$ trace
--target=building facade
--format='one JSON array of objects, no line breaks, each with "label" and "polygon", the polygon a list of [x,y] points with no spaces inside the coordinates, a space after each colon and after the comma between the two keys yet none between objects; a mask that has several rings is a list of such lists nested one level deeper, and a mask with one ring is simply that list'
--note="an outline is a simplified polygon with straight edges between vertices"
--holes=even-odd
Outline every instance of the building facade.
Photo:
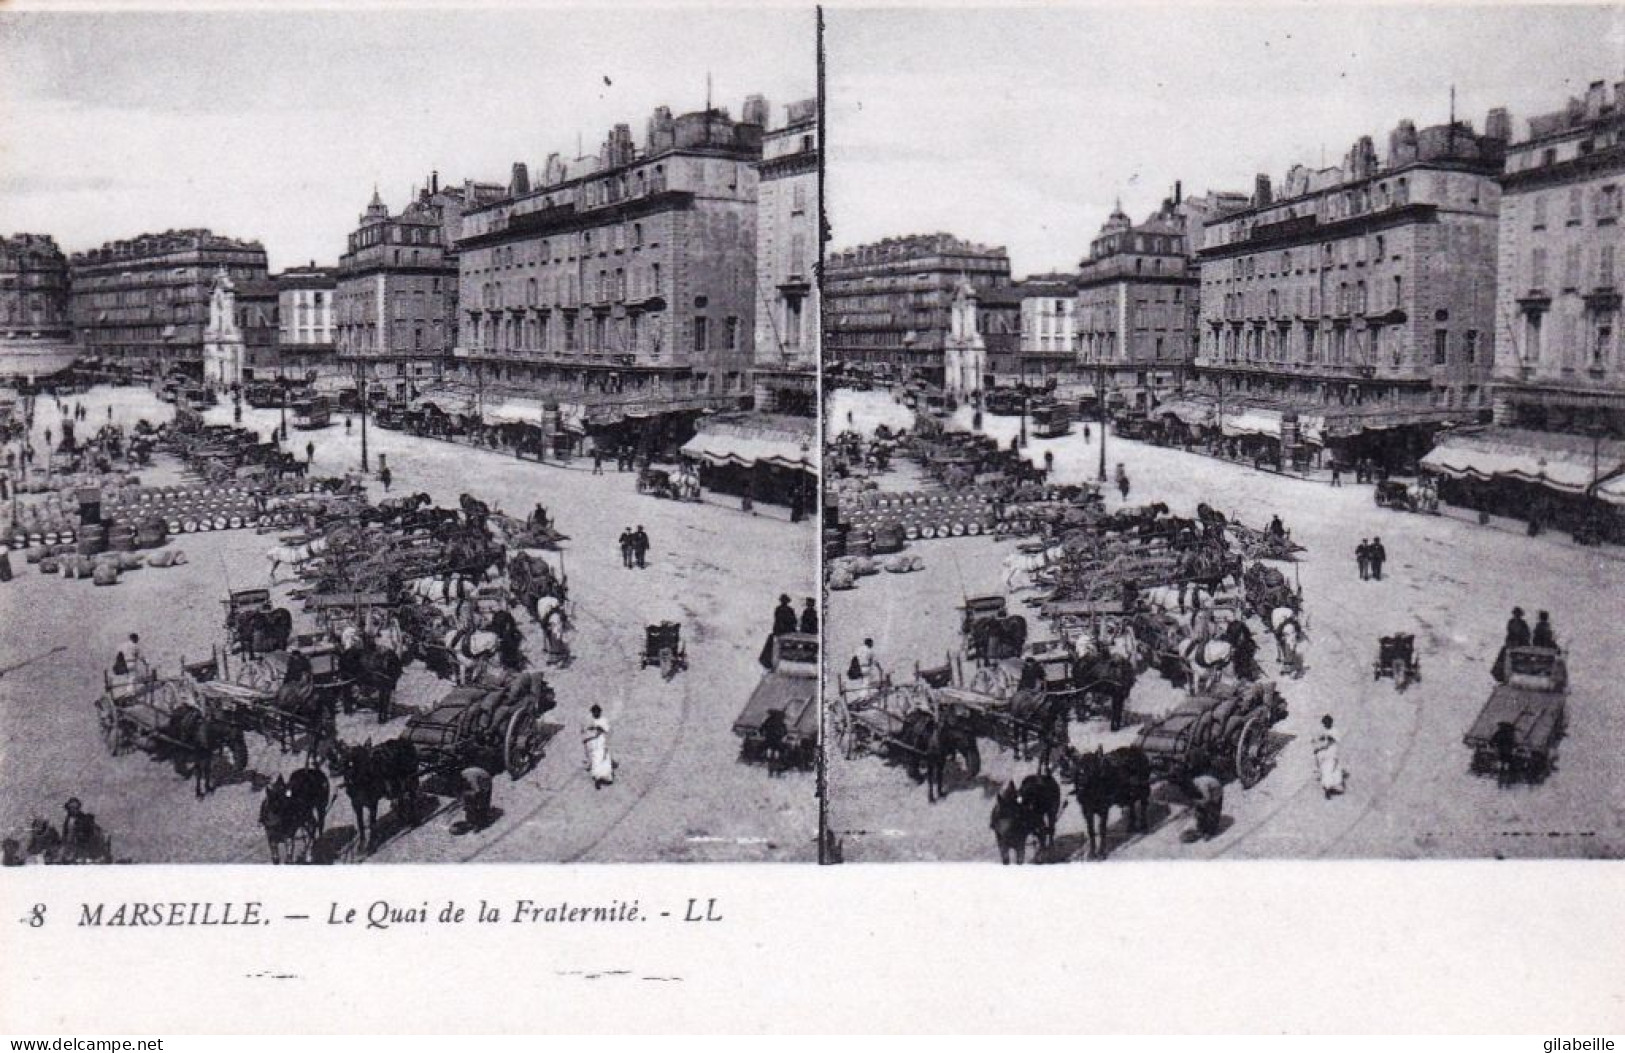
[{"label": "building facade", "polygon": [[1439,425],[1475,422],[1489,412],[1495,324],[1496,237],[1500,172],[1510,125],[1505,111],[1492,111],[1484,136],[1463,121],[1418,131],[1406,120],[1390,135],[1387,158],[1380,163],[1370,137],[1359,139],[1341,166],[1314,172],[1295,166],[1278,198],[1262,175],[1249,208],[1208,222],[1200,252],[1200,337],[1194,388],[1212,401],[1222,435],[1244,441],[1262,438],[1289,463],[1313,456],[1407,463],[1427,449]]},{"label": "building facade", "polygon": [[675,117],[663,106],[650,118],[641,150],[624,123],[612,129],[597,155],[565,165],[556,154],[547,159],[539,185],[531,187],[527,167],[517,164],[509,195],[466,212],[460,242],[461,328],[456,354],[459,376],[563,404],[594,407],[587,422],[608,427],[616,419],[687,410],[733,408],[749,398],[757,295],[757,162],[761,160],[767,103],[751,96],[739,122],[719,107]]},{"label": "building facade", "polygon": [[447,213],[458,211],[458,204],[439,189],[437,177],[403,211],[392,215],[376,191],[339,261],[333,300],[334,343],[340,368],[394,396],[407,396],[414,387],[440,379],[455,343],[457,319],[457,259],[448,245]]},{"label": "building facade", "polygon": [[1178,189],[1145,223],[1135,225],[1119,207],[1111,214],[1090,246],[1089,256],[1080,262],[1076,300],[1078,368],[1103,386],[1106,405],[1148,411],[1184,387],[1196,352],[1196,322],[1200,297],[1196,266],[1191,254],[1188,213]]},{"label": "building facade", "polygon": [[1002,374],[1012,375],[1014,380],[1040,384],[1049,378],[1064,379],[1074,376],[1077,370],[1076,339],[1076,281],[1071,275],[1048,274],[1029,277],[1015,284],[1013,290],[1019,298],[1019,314],[1017,346],[1011,364],[998,370]]},{"label": "building facade", "polygon": [[1496,423],[1519,428],[1625,438],[1625,363],[1620,344],[1622,217],[1625,206],[1625,81],[1610,93],[1605,82],[1595,82],[1583,98],[1570,100],[1563,110],[1531,118],[1527,137],[1510,145],[1502,178],[1494,378]]},{"label": "building facade", "polygon": [[256,379],[256,367],[262,375],[277,358],[279,319],[278,289],[275,282],[267,279],[234,280],[224,269],[219,269],[212,284],[208,320],[204,331],[203,378],[205,384],[217,388],[231,388]]},{"label": "building facade", "polygon": [[754,347],[755,406],[762,410],[806,416],[816,415],[817,359],[821,330],[820,305],[816,270],[820,246],[820,151],[816,99],[807,99],[788,105],[785,124],[764,134],[761,162],[757,165],[756,296]]},{"label": "building facade", "polygon": [[[973,244],[945,233],[891,238],[831,255],[825,261],[825,315],[824,362],[877,369],[899,379],[917,377],[940,385],[944,379],[944,351],[951,327],[952,302],[960,284],[967,281],[983,301],[992,288],[1010,285],[1010,263],[1006,249]],[[1013,332],[1019,340],[1019,312]],[[980,303],[979,318],[988,305]]]},{"label": "building facade", "polygon": [[945,392],[961,400],[983,392],[990,372],[986,342],[978,324],[977,294],[970,282],[962,282],[956,290],[950,309],[950,330],[945,344],[943,388]]},{"label": "building facade", "polygon": [[75,351],[72,333],[68,260],[50,235],[20,234],[0,237],[0,359],[9,371],[30,377],[53,372],[71,363]]},{"label": "building facade", "polygon": [[341,365],[336,349],[338,272],[336,267],[317,266],[313,261],[306,266],[290,268],[273,277],[276,300],[276,340],[262,352],[250,352],[247,370],[255,380],[278,376],[294,379],[327,379],[329,386],[348,386],[354,370],[353,363]]},{"label": "building facade", "polygon": [[72,315],[78,343],[84,353],[122,365],[164,372],[175,370],[202,378],[203,352],[214,281],[221,268],[237,283],[266,279],[267,256],[260,242],[234,240],[203,229],[188,229],[110,242],[97,249],[73,255],[70,261]]}]

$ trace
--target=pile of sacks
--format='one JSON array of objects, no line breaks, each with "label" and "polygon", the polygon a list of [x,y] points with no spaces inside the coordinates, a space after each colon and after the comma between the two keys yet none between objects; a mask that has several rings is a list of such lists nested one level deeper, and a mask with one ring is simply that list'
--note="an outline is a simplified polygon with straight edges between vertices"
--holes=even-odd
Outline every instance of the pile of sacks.
[{"label": "pile of sacks", "polygon": [[866,556],[844,556],[828,562],[829,589],[842,590],[854,588],[858,577],[879,573],[881,567],[875,560]]},{"label": "pile of sacks", "polygon": [[71,546],[58,546],[52,549],[37,549],[27,552],[25,558],[29,563],[38,565],[43,574],[59,574],[66,579],[90,579],[97,585],[117,585],[122,573],[146,566],[165,568],[187,563],[184,551],[177,549],[146,555],[128,552],[108,552],[94,556],[82,555],[74,552]]}]

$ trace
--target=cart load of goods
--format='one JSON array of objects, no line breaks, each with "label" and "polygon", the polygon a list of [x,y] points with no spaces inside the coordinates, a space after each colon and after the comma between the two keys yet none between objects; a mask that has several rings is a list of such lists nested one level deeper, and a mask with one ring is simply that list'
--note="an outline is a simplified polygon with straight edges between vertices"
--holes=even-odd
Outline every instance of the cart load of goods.
[{"label": "cart load of goods", "polygon": [[124,472],[112,472],[104,473],[92,471],[72,472],[53,470],[49,475],[36,469],[25,482],[19,483],[15,489],[22,494],[43,494],[72,493],[87,487],[108,487],[138,485],[137,475]]},{"label": "cart load of goods", "polygon": [[974,491],[953,492],[865,493],[851,497],[842,494],[839,519],[849,527],[846,550],[851,555],[885,554],[899,551],[907,541],[974,535],[992,532],[998,522],[998,512],[990,495]]}]

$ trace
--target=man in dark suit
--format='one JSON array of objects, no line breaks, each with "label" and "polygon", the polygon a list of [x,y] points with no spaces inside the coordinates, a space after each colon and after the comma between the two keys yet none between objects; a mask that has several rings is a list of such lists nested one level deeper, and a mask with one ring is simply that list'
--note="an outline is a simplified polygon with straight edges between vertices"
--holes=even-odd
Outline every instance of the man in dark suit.
[{"label": "man in dark suit", "polygon": [[778,605],[773,612],[773,636],[779,636],[789,633],[795,633],[798,629],[798,620],[789,595],[780,595]]},{"label": "man in dark suit", "polygon": [[799,627],[799,632],[810,635],[817,635],[819,631],[819,616],[816,603],[813,597],[807,597],[800,616]]},{"label": "man in dark suit", "polygon": [[1372,576],[1375,580],[1382,581],[1382,566],[1386,559],[1386,551],[1379,537],[1372,539],[1369,554]]}]

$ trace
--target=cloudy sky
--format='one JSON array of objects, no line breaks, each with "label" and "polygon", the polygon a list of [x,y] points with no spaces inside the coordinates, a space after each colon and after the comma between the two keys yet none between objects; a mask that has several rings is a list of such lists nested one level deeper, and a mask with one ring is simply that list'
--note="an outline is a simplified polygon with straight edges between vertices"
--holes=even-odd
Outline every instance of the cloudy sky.
[{"label": "cloudy sky", "polygon": [[1130,9],[1104,8],[876,12],[836,9],[827,14],[829,215],[836,249],[896,234],[944,231],[1009,248],[1016,275],[1075,267],[1118,196],[1137,221],[1154,209],[1179,178],[1189,194],[1213,188],[1250,191],[1258,171],[1278,181],[1292,164],[1337,164],[1357,136],[1370,134],[1383,155],[1389,129],[1408,116],[1420,127],[1448,120],[1450,85],[1457,88],[1457,113],[1480,129],[1490,107],[1507,106],[1520,135],[1528,115],[1555,110],[1594,79],[1625,80],[1625,6],[1583,8],[1225,7],[1198,9],[1166,5]]},{"label": "cloudy sky", "polygon": [[194,226],[264,241],[274,270],[308,261],[335,262],[376,184],[394,209],[436,168],[444,181],[507,180],[513,161],[526,160],[534,174],[550,152],[573,156],[578,134],[590,154],[615,122],[628,123],[641,146],[647,115],[662,103],[679,113],[703,108],[709,71],[716,101],[738,116],[746,94],[764,94],[780,122],[784,104],[816,93],[814,21],[811,11],[487,10],[117,14],[0,12],[0,232],[51,233],[70,252],[148,231]]}]

